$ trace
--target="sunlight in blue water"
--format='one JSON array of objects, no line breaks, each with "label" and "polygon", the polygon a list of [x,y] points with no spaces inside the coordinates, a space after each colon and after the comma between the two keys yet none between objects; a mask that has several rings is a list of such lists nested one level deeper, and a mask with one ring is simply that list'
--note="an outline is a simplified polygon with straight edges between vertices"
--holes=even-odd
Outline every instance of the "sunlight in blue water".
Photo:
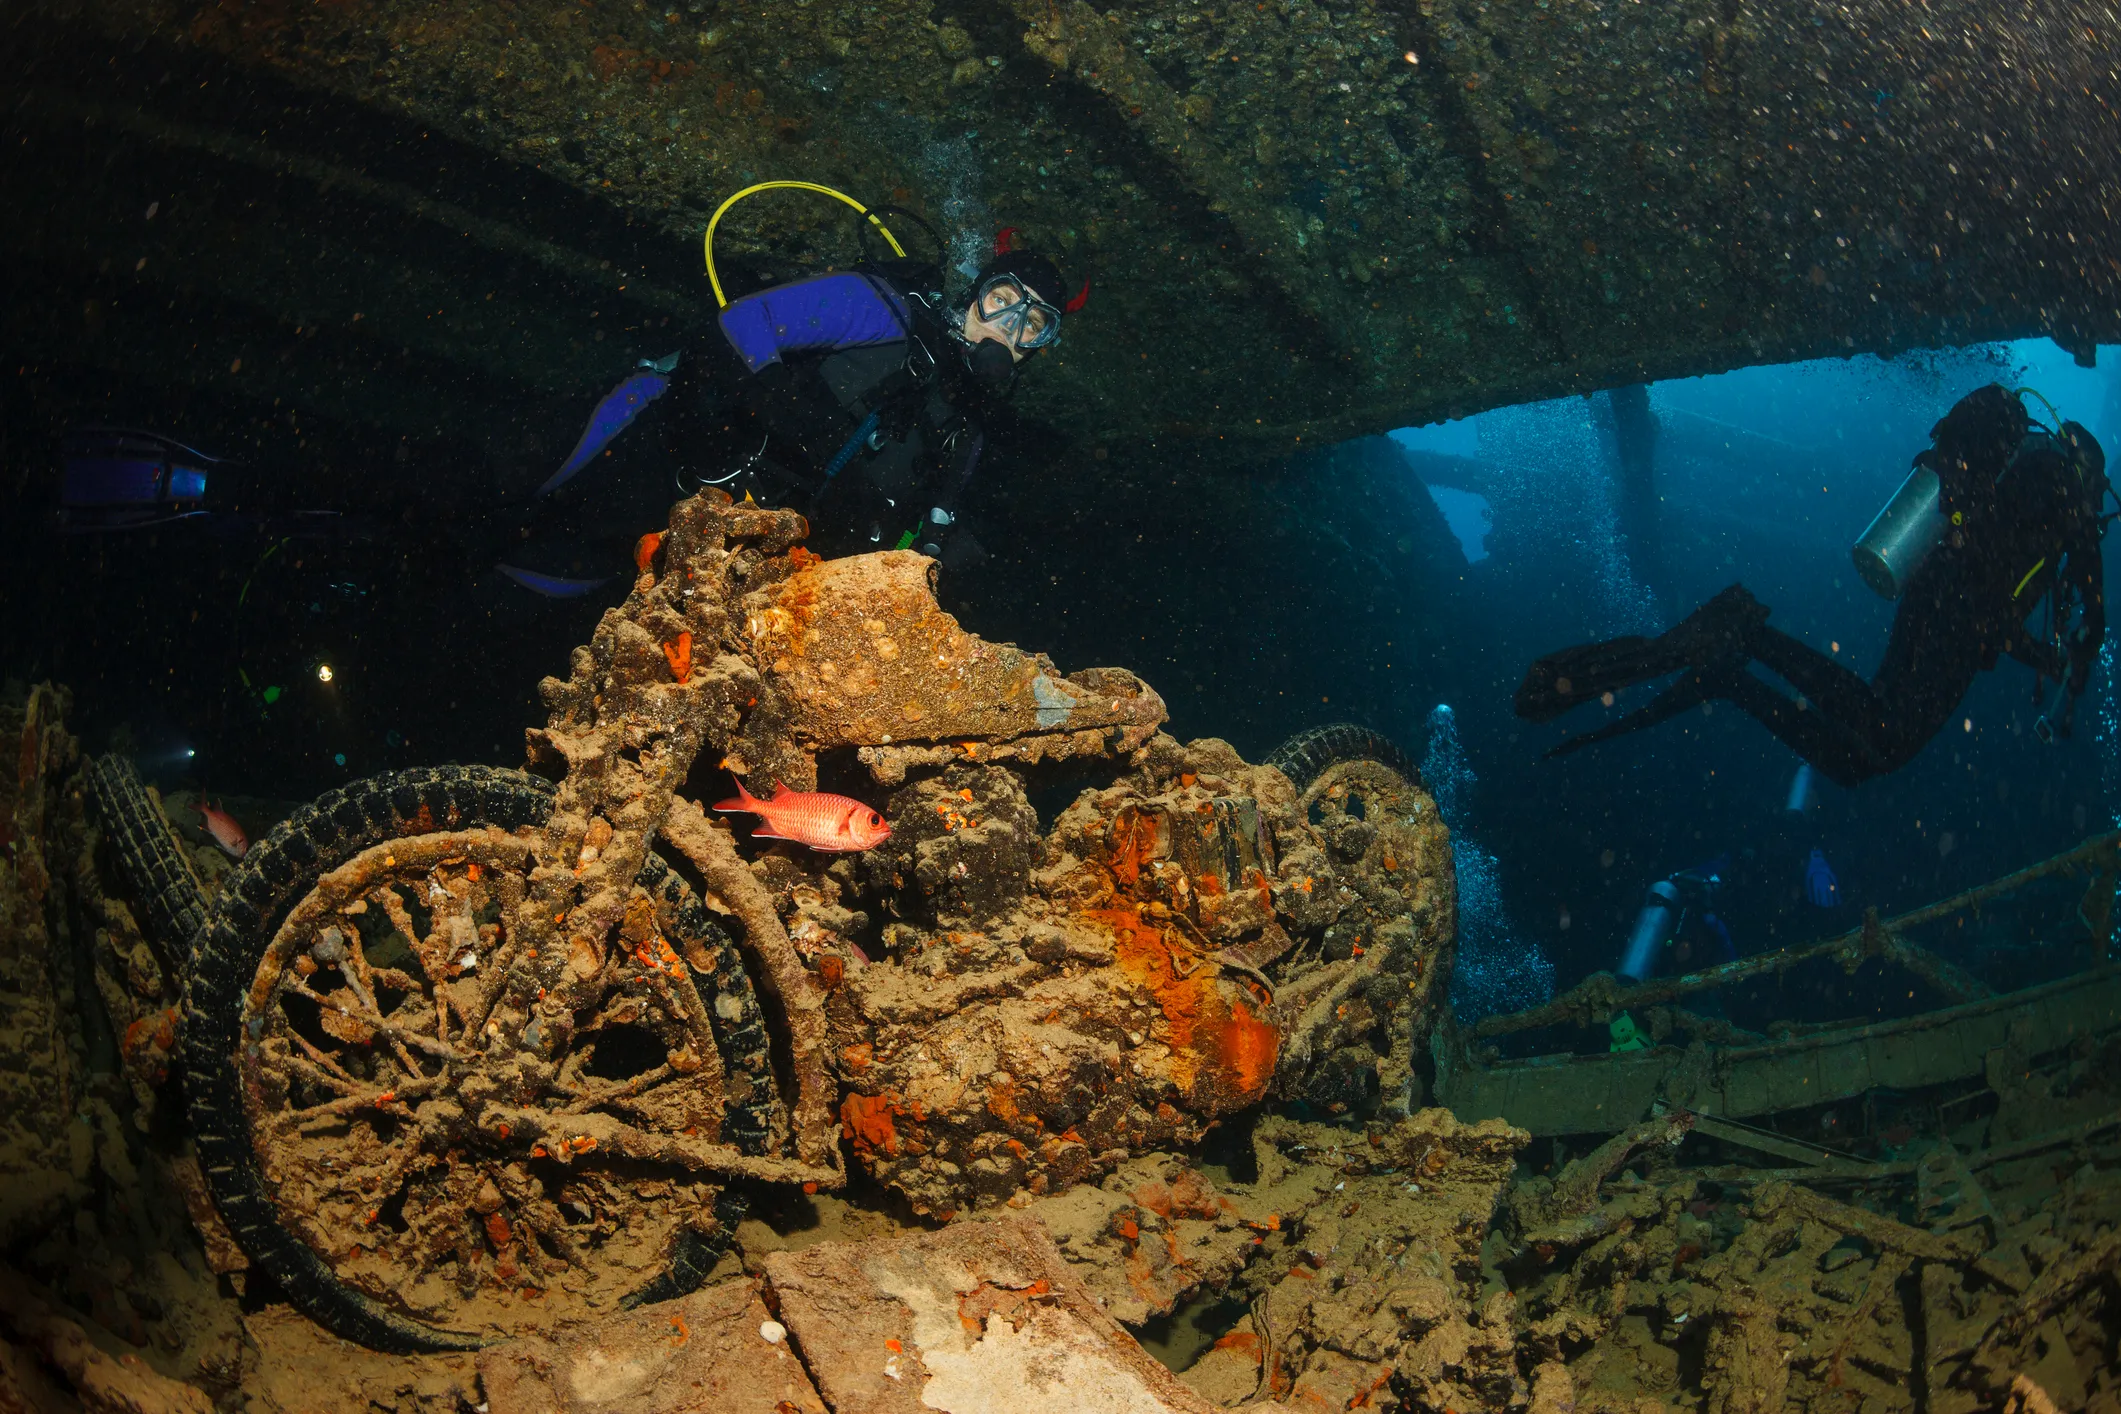
[{"label": "sunlight in blue water", "polygon": [[1439,485],[1431,485],[1428,490],[1460,545],[1468,564],[1477,563],[1489,557],[1484,540],[1493,527],[1493,510],[1486,498],[1476,493]]}]

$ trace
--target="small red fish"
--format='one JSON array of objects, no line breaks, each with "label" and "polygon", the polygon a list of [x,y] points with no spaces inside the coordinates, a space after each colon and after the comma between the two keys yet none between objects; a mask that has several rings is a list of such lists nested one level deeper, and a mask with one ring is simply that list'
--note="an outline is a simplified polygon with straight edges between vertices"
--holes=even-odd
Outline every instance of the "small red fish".
[{"label": "small red fish", "polygon": [[754,830],[751,838],[788,840],[822,852],[857,852],[874,848],[892,833],[880,814],[858,800],[834,794],[815,792],[796,792],[777,782],[774,796],[769,802],[753,796],[737,781],[738,798],[719,802],[713,808],[720,811],[748,811],[759,816],[763,826]]},{"label": "small red fish", "polygon": [[233,858],[240,859],[247,853],[249,842],[245,833],[235,819],[218,806],[202,803],[195,807],[202,817],[205,828],[216,843]]}]

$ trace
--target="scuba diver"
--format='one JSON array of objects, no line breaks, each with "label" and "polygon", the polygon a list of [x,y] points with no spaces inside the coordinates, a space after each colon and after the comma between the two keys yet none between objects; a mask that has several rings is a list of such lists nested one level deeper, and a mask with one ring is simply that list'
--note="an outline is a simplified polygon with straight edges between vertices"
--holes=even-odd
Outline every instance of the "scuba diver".
[{"label": "scuba diver", "polygon": [[[722,300],[718,338],[643,366],[601,403],[570,458],[540,490],[549,494],[595,458],[652,400],[666,400],[665,436],[681,468],[679,486],[720,485],[735,495],[802,511],[811,520],[810,546],[828,556],[907,547],[950,563],[978,557],[976,543],[951,532],[987,445],[982,417],[1010,395],[1026,361],[1057,344],[1063,320],[1087,302],[1088,283],[1070,299],[1060,272],[1049,258],[1018,246],[1009,227],[961,303],[945,302],[939,266],[900,255]],[[718,300],[724,297],[712,259],[713,223],[747,191],[730,198],[708,227],[709,272]],[[828,193],[854,207],[881,231],[879,216],[838,193]]]},{"label": "scuba diver", "polygon": [[1664,971],[1684,973],[1734,960],[1738,955],[1729,930],[1712,908],[1722,884],[1727,861],[1721,857],[1696,868],[1684,870],[1651,884],[1614,976],[1624,982],[1641,983]]},{"label": "scuba diver", "polygon": [[[1937,423],[1907,480],[1853,549],[1858,570],[1875,591],[1900,601],[1883,661],[1870,681],[1766,623],[1770,610],[1735,583],[1658,638],[1628,637],[1563,650],[1533,662],[1515,696],[1515,711],[1528,720],[1545,721],[1603,695],[1676,672],[1683,675],[1649,704],[1595,731],[1568,739],[1547,754],[1553,757],[1656,724],[1706,702],[1727,701],[1747,712],[1824,776],[1845,787],[1907,765],[1953,714],[1975,677],[2006,654],[2034,669],[2036,703],[2048,681],[2055,685],[2036,728],[2044,740],[2069,733],[2074,701],[2084,690],[2104,639],[2101,539],[2110,517],[2101,514],[2108,486],[2103,449],[2082,425],[2064,420],[2053,432],[2031,420],[2017,391],[1991,384],[1966,395]],[[1747,670],[1755,661],[1785,679],[1800,695],[1793,698]],[[2026,621],[2044,600],[2048,609],[2040,632],[2029,631]]]},{"label": "scuba diver", "polygon": [[[1026,362],[1058,343],[1063,319],[1087,303],[1088,282],[1070,298],[1054,261],[1019,245],[1009,227],[962,302],[945,302],[940,263],[910,257],[880,218],[902,209],[865,207],[846,195],[808,182],[768,182],[735,193],[715,212],[706,233],[706,269],[720,309],[716,331],[694,347],[642,363],[596,406],[573,452],[530,501],[482,505],[434,477],[339,488],[338,497],[317,495],[298,478],[208,455],[158,434],[94,428],[69,433],[58,523],[69,531],[123,531],[187,521],[222,530],[240,526],[302,536],[371,538],[418,526],[453,543],[455,562],[484,564],[548,598],[579,597],[616,579],[634,535],[605,550],[612,569],[598,577],[567,577],[509,563],[516,545],[579,515],[548,498],[597,458],[650,406],[661,402],[664,440],[678,463],[681,495],[705,485],[802,511],[811,521],[810,547],[827,556],[907,547],[956,564],[983,555],[969,535],[953,536],[961,502],[988,446],[984,424],[1007,401]],[[728,299],[713,257],[713,232],[732,205],[755,192],[789,187],[822,192],[859,212],[863,237],[880,232],[892,255]]]},{"label": "scuba diver", "polygon": [[[1735,960],[1738,955],[1729,930],[1712,908],[1722,884],[1728,857],[1722,856],[1704,865],[1679,872],[1651,884],[1613,976],[1622,984],[1634,987],[1662,973],[1685,974]],[[1609,1050],[1614,1053],[1649,1049],[1655,1042],[1624,1009],[1608,1019]],[[1697,1003],[1703,1014],[1720,1016],[1723,1008],[1718,994],[1711,992]]]}]

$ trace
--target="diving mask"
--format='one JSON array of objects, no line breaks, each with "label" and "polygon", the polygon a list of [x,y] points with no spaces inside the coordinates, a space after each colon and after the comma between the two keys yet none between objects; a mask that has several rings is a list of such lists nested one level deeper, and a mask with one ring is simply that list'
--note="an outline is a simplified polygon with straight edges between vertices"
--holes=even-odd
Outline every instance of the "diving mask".
[{"label": "diving mask", "polygon": [[974,307],[977,318],[1002,333],[1014,350],[1025,353],[1054,344],[1059,338],[1062,310],[1037,298],[1015,275],[998,274],[985,281],[979,288]]}]

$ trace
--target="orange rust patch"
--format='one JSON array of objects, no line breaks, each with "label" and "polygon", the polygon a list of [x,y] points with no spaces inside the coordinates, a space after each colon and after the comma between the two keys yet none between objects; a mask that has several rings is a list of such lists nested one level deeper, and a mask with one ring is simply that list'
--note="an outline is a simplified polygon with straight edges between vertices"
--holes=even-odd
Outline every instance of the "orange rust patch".
[{"label": "orange rust patch", "polygon": [[1129,1195],[1136,1204],[1162,1217],[1213,1219],[1219,1216],[1226,1203],[1215,1195],[1199,1174],[1187,1169],[1172,1183],[1152,1181],[1132,1190]]},{"label": "orange rust patch", "polygon": [[145,1045],[167,1052],[173,1049],[175,1038],[175,1010],[171,1008],[151,1013],[136,1020],[127,1027],[121,1040],[121,1054],[129,1060]]},{"label": "orange rust patch", "polygon": [[680,633],[675,641],[663,643],[662,649],[674,678],[680,684],[688,683],[692,668],[692,633],[688,630]]},{"label": "orange rust patch", "polygon": [[1243,1000],[1228,1001],[1216,984],[1220,969],[1184,938],[1168,934],[1142,918],[1138,906],[1085,910],[1083,915],[1107,927],[1115,935],[1117,960],[1124,975],[1154,997],[1164,1015],[1161,1039],[1172,1047],[1172,1076],[1196,1110],[1212,1115],[1228,1112],[1260,1099],[1273,1075],[1279,1046],[1279,1030],[1259,1018]]},{"label": "orange rust patch", "polygon": [[879,1152],[889,1157],[897,1157],[902,1150],[894,1121],[894,1107],[889,1097],[854,1094],[847,1097],[841,1108],[843,1129],[858,1155],[865,1157]]},{"label": "orange rust patch", "polygon": [[822,562],[822,557],[803,546],[798,545],[791,548],[788,554],[789,563],[793,569],[800,571]]},{"label": "orange rust patch", "polygon": [[[1007,1288],[984,1282],[974,1291],[961,1296],[958,1304],[961,1323],[967,1334],[977,1336],[983,1332],[989,1317],[1000,1316],[1019,1330],[1024,1322],[1019,1313],[1025,1304],[1051,1293],[1050,1281],[1040,1279],[1023,1288]],[[887,1342],[893,1350],[898,1348],[899,1341]]]},{"label": "orange rust patch", "polygon": [[638,571],[645,573],[649,571],[654,557],[660,548],[663,538],[661,532],[650,532],[640,537],[634,549],[634,560]]},{"label": "orange rust patch", "polygon": [[993,1081],[987,1088],[986,1109],[1005,1124],[1013,1127],[1024,1122],[1024,1117],[1017,1101],[1014,1084],[1007,1082]]},{"label": "orange rust patch", "polygon": [[820,576],[809,572],[814,566],[806,563],[799,566],[797,572],[781,585],[774,599],[774,606],[787,615],[786,627],[776,624],[774,629],[785,638],[789,656],[802,658],[807,650],[808,630],[820,606],[821,590]]},{"label": "orange rust patch", "polygon": [[845,960],[835,955],[826,955],[818,958],[817,976],[822,987],[828,991],[837,989],[844,980]]},{"label": "orange rust patch", "polygon": [[646,970],[661,972],[674,977],[683,975],[682,961],[666,940],[659,933],[653,935],[636,947],[633,954],[635,961]]},{"label": "orange rust patch", "polygon": [[497,1211],[486,1216],[484,1227],[489,1240],[496,1249],[504,1248],[510,1243],[512,1235],[509,1225],[504,1216]]},{"label": "orange rust patch", "polygon": [[845,1068],[851,1072],[858,1072],[865,1069],[873,1062],[873,1047],[869,1042],[851,1044],[843,1047],[841,1053],[841,1061]]},{"label": "orange rust patch", "polygon": [[1155,858],[1158,832],[1154,819],[1129,806],[1123,809],[1114,820],[1111,835],[1112,854],[1107,866],[1122,891],[1131,892],[1138,886],[1142,868]]}]

